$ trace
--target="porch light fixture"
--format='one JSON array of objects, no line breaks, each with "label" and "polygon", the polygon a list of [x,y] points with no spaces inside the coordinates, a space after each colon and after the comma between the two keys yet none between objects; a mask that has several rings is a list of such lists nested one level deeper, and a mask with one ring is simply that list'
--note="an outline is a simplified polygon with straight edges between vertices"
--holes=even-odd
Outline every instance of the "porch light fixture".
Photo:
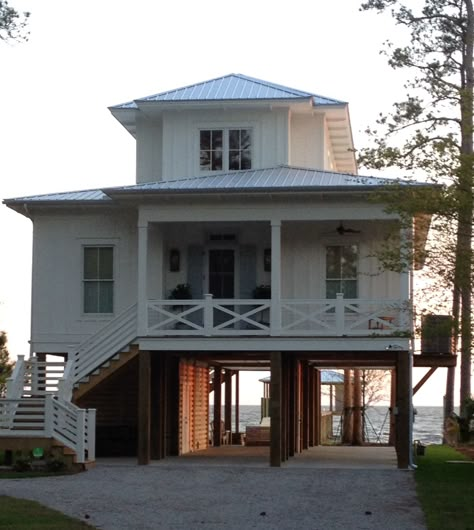
[{"label": "porch light fixture", "polygon": [[180,270],[180,251],[177,249],[172,249],[170,250],[169,261],[169,268],[170,272],[179,272]]},{"label": "porch light fixture", "polygon": [[264,264],[263,262],[265,272],[271,272],[271,250],[270,248],[266,248],[265,250],[264,248]]}]

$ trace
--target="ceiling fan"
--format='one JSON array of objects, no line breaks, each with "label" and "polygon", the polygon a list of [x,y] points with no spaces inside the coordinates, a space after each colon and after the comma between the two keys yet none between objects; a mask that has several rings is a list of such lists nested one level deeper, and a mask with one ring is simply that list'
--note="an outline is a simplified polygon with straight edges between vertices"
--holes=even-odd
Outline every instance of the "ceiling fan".
[{"label": "ceiling fan", "polygon": [[354,229],[350,228],[346,228],[341,221],[339,225],[336,229],[336,231],[339,235],[352,234],[358,234],[362,232],[359,230]]}]

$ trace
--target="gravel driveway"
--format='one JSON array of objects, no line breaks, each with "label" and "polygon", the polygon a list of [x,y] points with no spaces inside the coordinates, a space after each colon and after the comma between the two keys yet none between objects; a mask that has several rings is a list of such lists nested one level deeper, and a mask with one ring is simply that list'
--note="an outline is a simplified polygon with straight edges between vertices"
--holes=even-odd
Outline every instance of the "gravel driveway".
[{"label": "gravel driveway", "polygon": [[93,524],[99,528],[112,530],[129,529],[273,529],[350,530],[354,529],[415,530],[425,529],[423,514],[416,498],[413,473],[409,471],[379,469],[277,468],[245,466],[212,466],[194,465],[192,461],[176,465],[163,461],[149,466],[116,464],[100,465],[84,473],[70,476],[6,480],[0,480],[0,494],[31,499]]}]

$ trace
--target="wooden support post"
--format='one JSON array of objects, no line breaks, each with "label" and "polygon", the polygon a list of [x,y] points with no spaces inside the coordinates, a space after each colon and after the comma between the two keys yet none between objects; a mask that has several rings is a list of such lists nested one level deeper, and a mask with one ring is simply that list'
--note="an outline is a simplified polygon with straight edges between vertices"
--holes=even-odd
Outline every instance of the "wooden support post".
[{"label": "wooden support post", "polygon": [[281,443],[282,461],[288,460],[289,455],[288,451],[289,421],[289,397],[288,393],[289,389],[289,375],[288,370],[289,364],[287,355],[282,352],[282,368],[281,370],[282,374],[281,409],[282,435]]},{"label": "wooden support post", "polygon": [[179,380],[179,359],[171,354],[168,354],[166,361],[166,395],[167,393],[166,404],[167,408],[166,415],[166,456],[179,456],[179,426],[180,418],[179,413],[180,409],[179,402],[180,404],[179,389],[180,385]]},{"label": "wooden support post", "polygon": [[151,459],[156,460],[164,458],[166,453],[165,427],[166,425],[166,409],[165,405],[166,399],[166,395],[165,358],[165,354],[161,352],[152,355],[151,362]]},{"label": "wooden support post", "polygon": [[412,395],[415,395],[418,391],[424,384],[434,373],[437,369],[437,367],[432,367],[421,379],[415,386],[413,389],[413,391]]},{"label": "wooden support post", "polygon": [[315,444],[315,413],[316,415],[315,406],[315,370],[312,366],[308,366],[308,416],[309,414],[308,423],[308,446],[312,448]]},{"label": "wooden support post", "polygon": [[390,419],[389,440],[388,444],[395,447],[396,441],[395,434],[396,430],[395,421],[395,417],[394,412],[396,404],[396,370],[391,369],[391,381],[390,404]]},{"label": "wooden support post", "polygon": [[270,434],[270,466],[275,467],[280,467],[282,462],[282,373],[282,356],[281,352],[272,352],[270,356],[271,368],[270,397],[270,415],[271,419]]},{"label": "wooden support post", "polygon": [[353,427],[352,444],[358,446],[362,445],[363,440],[362,431],[362,397],[361,374],[361,369],[354,369],[353,374],[353,420]]},{"label": "wooden support post", "polygon": [[224,419],[224,427],[226,431],[232,432],[232,370],[225,370],[224,381],[225,404]]},{"label": "wooden support post", "polygon": [[288,456],[291,457],[295,455],[296,424],[297,419],[296,416],[296,385],[295,362],[294,358],[288,358],[288,372],[289,376],[288,387]]},{"label": "wooden support post", "polygon": [[240,426],[239,428],[240,420],[240,413],[239,409],[240,405],[239,396],[239,371],[236,371],[235,374],[235,426],[236,442],[234,443],[240,443]]},{"label": "wooden support post", "polygon": [[346,444],[352,444],[352,417],[352,371],[349,369],[344,369],[344,400],[343,421],[342,438],[342,442]]},{"label": "wooden support post", "polygon": [[214,370],[213,384],[214,392],[213,422],[213,444],[216,448],[221,446],[221,424],[222,420],[221,416],[222,396],[222,391],[221,386],[222,382],[221,367],[215,367]]},{"label": "wooden support post", "polygon": [[314,404],[315,412],[315,424],[314,445],[321,445],[321,371],[316,369],[314,374],[315,380]]},{"label": "wooden support post", "polygon": [[396,386],[397,390],[396,407],[396,450],[397,454],[398,468],[407,468],[409,464],[409,454],[411,449],[410,430],[410,423],[412,419],[410,416],[411,407],[410,400],[411,391],[410,386],[410,357],[407,351],[397,352],[397,369]]},{"label": "wooden support post", "polygon": [[302,450],[309,449],[309,441],[310,433],[309,435],[310,423],[310,405],[309,392],[310,386],[309,377],[310,369],[307,361],[302,361],[302,430]]},{"label": "wooden support post", "polygon": [[142,350],[139,354],[138,401],[138,465],[145,465],[150,463],[150,422],[151,400],[151,363],[150,352]]}]

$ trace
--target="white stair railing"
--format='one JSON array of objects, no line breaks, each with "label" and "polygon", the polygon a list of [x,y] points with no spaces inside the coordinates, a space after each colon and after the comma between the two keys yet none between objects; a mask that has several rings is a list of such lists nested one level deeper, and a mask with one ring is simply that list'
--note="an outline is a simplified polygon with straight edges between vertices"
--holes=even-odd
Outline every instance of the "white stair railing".
[{"label": "white stair railing", "polygon": [[53,437],[66,446],[74,450],[76,454],[76,462],[81,463],[95,459],[95,421],[96,413],[95,409],[81,409],[69,402],[66,402],[56,399],[52,396],[46,396],[45,401],[45,435],[49,437]]},{"label": "white stair railing", "polygon": [[10,399],[19,399],[22,395],[24,386],[26,365],[25,366],[24,355],[18,355],[16,363],[13,371],[10,377],[6,381],[6,397]]},{"label": "white stair railing", "polygon": [[73,377],[74,383],[78,382],[84,377],[88,375],[117,353],[127,346],[136,338],[138,333],[137,322],[137,304],[134,304],[104,326],[78,346],[77,350],[72,353],[72,359],[74,362],[74,372]]}]

